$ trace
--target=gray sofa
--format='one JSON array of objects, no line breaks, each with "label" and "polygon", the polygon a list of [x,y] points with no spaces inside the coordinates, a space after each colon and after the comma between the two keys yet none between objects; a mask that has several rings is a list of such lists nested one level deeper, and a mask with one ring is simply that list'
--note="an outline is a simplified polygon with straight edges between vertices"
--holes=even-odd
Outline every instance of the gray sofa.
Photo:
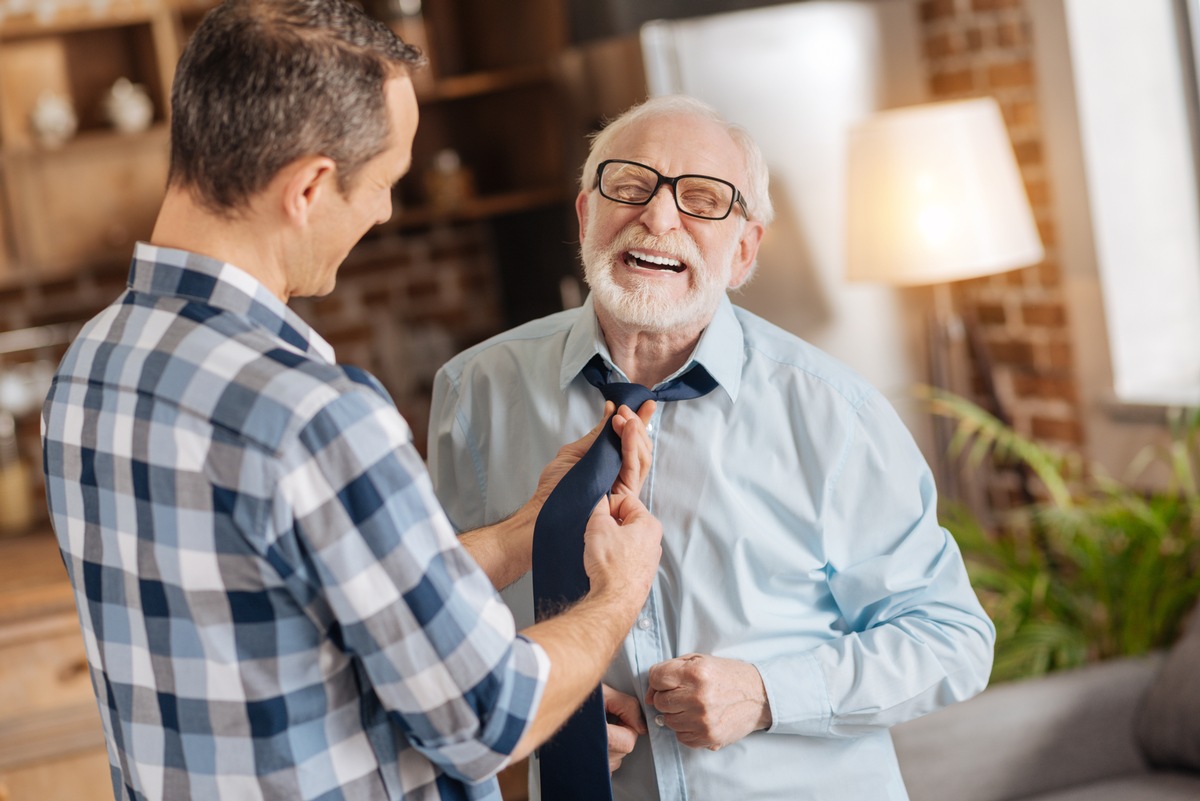
[{"label": "gray sofa", "polygon": [[1200,615],[1196,615],[1187,634],[1166,654],[1112,660],[1077,670],[993,686],[975,698],[892,729],[902,772],[912,801],[1196,801],[1200,798]]}]

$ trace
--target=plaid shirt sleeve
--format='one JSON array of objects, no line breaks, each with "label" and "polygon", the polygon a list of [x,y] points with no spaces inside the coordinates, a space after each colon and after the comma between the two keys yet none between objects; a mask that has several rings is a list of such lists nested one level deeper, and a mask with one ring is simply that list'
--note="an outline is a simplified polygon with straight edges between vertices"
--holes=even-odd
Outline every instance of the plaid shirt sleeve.
[{"label": "plaid shirt sleeve", "polygon": [[550,669],[542,648],[516,634],[512,617],[487,578],[462,548],[433,494],[428,475],[410,440],[410,430],[371,377],[360,376],[374,388],[340,394],[310,418],[282,461],[278,502],[286,505],[307,571],[320,588],[345,650],[358,657],[390,721],[404,730],[413,746],[451,776],[470,783],[481,780],[501,769],[532,719]]},{"label": "plaid shirt sleeve", "polygon": [[485,575],[459,545],[434,495],[407,425],[377,381],[361,371],[335,364],[331,347],[247,273],[200,255],[141,244],[131,267],[129,290],[85,327],[64,357],[43,408],[43,463],[51,518],[72,584],[110,756],[114,793],[118,799],[320,799],[328,801],[391,799],[499,799],[497,782],[484,780],[505,764],[539,705],[550,666],[543,650],[521,636]]}]

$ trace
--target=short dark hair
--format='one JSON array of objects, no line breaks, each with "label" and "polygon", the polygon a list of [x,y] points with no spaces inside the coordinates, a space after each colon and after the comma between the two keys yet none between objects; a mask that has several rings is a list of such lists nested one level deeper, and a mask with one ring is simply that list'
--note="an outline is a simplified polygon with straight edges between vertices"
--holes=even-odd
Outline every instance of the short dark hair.
[{"label": "short dark hair", "polygon": [[344,0],[227,0],[207,14],[185,48],[178,65],[172,91],[170,186],[187,188],[206,208],[226,216],[236,213],[286,165],[306,155],[324,155],[336,162],[339,191],[348,190],[358,169],[385,150],[390,132],[384,89],[387,79],[425,64],[421,50],[400,40],[389,28]]}]

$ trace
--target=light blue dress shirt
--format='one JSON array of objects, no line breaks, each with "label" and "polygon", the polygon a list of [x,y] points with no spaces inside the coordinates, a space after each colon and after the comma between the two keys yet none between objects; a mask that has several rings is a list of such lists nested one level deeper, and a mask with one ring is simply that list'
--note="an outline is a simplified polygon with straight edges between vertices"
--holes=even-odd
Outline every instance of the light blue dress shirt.
[{"label": "light blue dress shirt", "polygon": [[[616,799],[771,799],[906,799],[888,728],[981,691],[990,673],[994,630],[970,586],[957,545],[936,520],[936,492],[929,468],[890,404],[864,380],[826,354],[724,299],[689,361],[701,362],[721,385],[703,399],[660,404],[649,428],[655,455],[641,498],[664,525],[663,558],[650,596],[606,676],[606,683],[641,700],[650,730],[613,776]],[[540,471],[562,445],[593,427],[604,402],[579,372],[596,352],[611,360],[589,299],[584,306],[532,322],[472,347],[446,364],[435,379],[428,459],[437,492],[456,528],[469,529],[510,514],[531,495]],[[716,752],[684,747],[644,703],[649,668],[658,662],[693,652],[749,661],[759,668],[774,724]],[[533,621],[528,576],[504,593],[521,626]]]}]

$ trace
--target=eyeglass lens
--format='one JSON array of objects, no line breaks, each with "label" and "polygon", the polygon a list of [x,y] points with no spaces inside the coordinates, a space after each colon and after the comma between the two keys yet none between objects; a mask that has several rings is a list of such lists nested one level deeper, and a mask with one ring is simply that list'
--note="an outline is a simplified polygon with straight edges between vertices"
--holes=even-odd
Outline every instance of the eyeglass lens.
[{"label": "eyeglass lens", "polygon": [[735,191],[732,185],[718,179],[703,176],[683,176],[673,179],[668,179],[650,168],[640,164],[616,161],[603,164],[600,175],[600,191],[602,195],[617,202],[638,205],[647,203],[661,184],[674,182],[674,198],[679,210],[693,216],[709,219],[721,219],[729,214],[735,197]]}]

